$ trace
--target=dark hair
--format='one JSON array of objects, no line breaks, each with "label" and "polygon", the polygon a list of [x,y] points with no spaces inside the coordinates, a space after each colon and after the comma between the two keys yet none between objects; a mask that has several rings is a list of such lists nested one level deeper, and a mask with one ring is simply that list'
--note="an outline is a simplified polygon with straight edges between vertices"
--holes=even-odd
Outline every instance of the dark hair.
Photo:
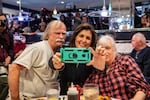
[{"label": "dark hair", "polygon": [[72,47],[75,47],[75,39],[78,34],[82,31],[85,30],[89,30],[90,31],[92,35],[92,39],[91,44],[90,46],[95,49],[97,41],[97,34],[94,29],[93,26],[89,25],[91,24],[85,23],[83,24],[81,24],[74,30],[73,35],[70,39],[69,45]]}]

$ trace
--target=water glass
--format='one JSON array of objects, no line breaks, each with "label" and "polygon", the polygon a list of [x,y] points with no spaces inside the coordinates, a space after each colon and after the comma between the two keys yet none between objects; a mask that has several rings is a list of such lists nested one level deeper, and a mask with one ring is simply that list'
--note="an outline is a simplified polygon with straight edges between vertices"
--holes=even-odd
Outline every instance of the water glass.
[{"label": "water glass", "polygon": [[86,100],[98,100],[99,92],[99,88],[97,84],[89,83],[87,85],[86,83],[83,87],[83,95],[85,99]]},{"label": "water glass", "polygon": [[46,94],[47,100],[59,100],[60,90],[60,86],[59,82],[52,82],[48,84],[47,83],[46,89],[47,87],[46,92]]}]

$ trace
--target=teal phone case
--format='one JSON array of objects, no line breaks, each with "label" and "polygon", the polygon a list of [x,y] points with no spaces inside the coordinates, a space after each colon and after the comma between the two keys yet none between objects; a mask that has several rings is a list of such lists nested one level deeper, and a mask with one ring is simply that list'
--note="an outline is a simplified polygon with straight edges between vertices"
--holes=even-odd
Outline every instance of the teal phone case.
[{"label": "teal phone case", "polygon": [[60,49],[61,57],[61,61],[65,63],[87,63],[91,61],[91,53],[89,48],[70,48],[66,47],[68,48],[62,48]]}]

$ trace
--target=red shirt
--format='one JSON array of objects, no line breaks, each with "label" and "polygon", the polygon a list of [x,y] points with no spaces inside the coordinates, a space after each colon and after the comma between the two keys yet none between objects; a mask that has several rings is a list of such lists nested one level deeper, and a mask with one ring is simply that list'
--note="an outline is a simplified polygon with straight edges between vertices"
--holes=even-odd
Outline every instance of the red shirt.
[{"label": "red shirt", "polygon": [[14,52],[15,54],[19,52],[20,50],[24,50],[26,46],[26,44],[24,43],[18,43],[14,45]]},{"label": "red shirt", "polygon": [[128,56],[117,56],[115,60],[113,62],[108,72],[101,72],[97,70],[93,71],[93,72],[86,81],[86,83],[94,83],[99,84],[99,87],[100,95],[104,95],[115,98],[123,100],[127,100],[132,99],[136,92],[140,90],[146,93],[147,95],[149,89],[148,84],[144,78],[144,77],[141,71],[138,66],[132,58]]}]

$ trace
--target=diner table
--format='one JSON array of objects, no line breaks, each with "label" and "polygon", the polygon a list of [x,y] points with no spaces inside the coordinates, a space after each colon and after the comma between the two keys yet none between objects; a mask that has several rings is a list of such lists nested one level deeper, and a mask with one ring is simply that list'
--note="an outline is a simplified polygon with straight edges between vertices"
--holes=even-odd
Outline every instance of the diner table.
[{"label": "diner table", "polygon": [[[68,100],[67,97],[67,95],[61,95],[60,97],[59,95],[59,100]],[[47,100],[47,98],[45,97],[41,97],[39,98],[33,98],[29,100]],[[80,100],[85,100],[83,96],[80,96]],[[120,99],[111,98],[111,100],[118,100]]]}]

